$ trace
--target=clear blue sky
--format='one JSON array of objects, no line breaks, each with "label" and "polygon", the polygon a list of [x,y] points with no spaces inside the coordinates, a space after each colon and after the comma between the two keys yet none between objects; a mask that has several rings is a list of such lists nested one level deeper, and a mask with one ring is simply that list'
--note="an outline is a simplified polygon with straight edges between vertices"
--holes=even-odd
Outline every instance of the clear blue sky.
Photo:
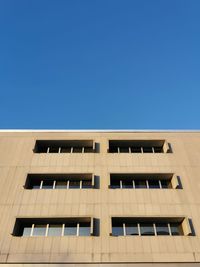
[{"label": "clear blue sky", "polygon": [[192,0],[91,0],[0,0],[0,128],[53,129],[186,129],[200,129],[200,0]]}]

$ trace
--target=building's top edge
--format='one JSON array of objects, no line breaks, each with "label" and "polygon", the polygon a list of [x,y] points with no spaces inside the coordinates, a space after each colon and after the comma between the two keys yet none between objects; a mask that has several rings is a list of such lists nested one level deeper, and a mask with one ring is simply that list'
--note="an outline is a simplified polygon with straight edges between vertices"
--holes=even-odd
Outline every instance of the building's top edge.
[{"label": "building's top edge", "polygon": [[146,132],[144,133],[151,132],[178,132],[182,133],[187,132],[191,132],[200,133],[200,130],[192,130],[186,129],[182,130],[174,129],[175,130],[169,129],[165,130],[153,129],[144,129],[146,130],[138,129],[137,130],[131,129],[104,129],[100,129],[92,130],[94,129],[80,130],[82,129],[76,130],[78,129],[74,130],[73,129],[69,130],[44,129],[0,129],[0,132],[47,132],[45,133],[50,132],[73,132],[77,133],[81,132],[86,133],[90,132],[97,133],[132,133],[137,132],[135,133],[142,132]]}]

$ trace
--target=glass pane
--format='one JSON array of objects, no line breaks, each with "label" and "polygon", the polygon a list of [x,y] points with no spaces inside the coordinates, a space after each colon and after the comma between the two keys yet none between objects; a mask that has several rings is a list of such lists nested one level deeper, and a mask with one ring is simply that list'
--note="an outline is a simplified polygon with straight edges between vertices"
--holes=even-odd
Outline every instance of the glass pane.
[{"label": "glass pane", "polygon": [[81,222],[80,224],[79,222],[79,236],[90,236],[90,223],[86,222],[88,223],[84,222],[86,223]]},{"label": "glass pane", "polygon": [[82,153],[82,147],[73,147],[73,153]]},{"label": "glass pane", "polygon": [[62,232],[62,224],[50,224],[49,227],[48,232],[48,236],[61,236]]},{"label": "glass pane", "polygon": [[126,235],[138,235],[139,233],[138,232],[138,228],[137,223],[126,223]]},{"label": "glass pane", "polygon": [[167,180],[161,180],[162,189],[163,188],[171,188],[170,182]]},{"label": "glass pane", "polygon": [[120,147],[120,153],[129,153],[129,147]]},{"label": "glass pane", "polygon": [[147,180],[135,180],[135,188],[147,188],[146,181]]},{"label": "glass pane", "polygon": [[157,235],[169,235],[169,231],[168,224],[166,223],[156,223],[156,229]]},{"label": "glass pane", "polygon": [[71,147],[61,147],[61,153],[71,153]]},{"label": "glass pane", "polygon": [[31,187],[33,189],[40,189],[40,187],[41,181],[33,181],[34,185],[33,183]]},{"label": "glass pane", "polygon": [[92,181],[90,180],[82,180],[82,188],[91,188],[92,186]]},{"label": "glass pane", "polygon": [[67,181],[56,181],[56,183],[55,188],[58,189],[66,189],[67,187]]},{"label": "glass pane", "polygon": [[133,188],[133,183],[132,179],[126,179],[128,180],[123,180],[122,183],[122,188]]},{"label": "glass pane", "polygon": [[73,180],[69,181],[69,188],[71,189],[75,189],[80,188],[80,180],[74,180],[72,181]]},{"label": "glass pane", "polygon": [[120,181],[121,180],[111,179],[111,188],[115,189],[116,188],[120,188]]},{"label": "glass pane", "polygon": [[131,152],[134,153],[141,153],[141,147],[131,147]]},{"label": "glass pane", "polygon": [[93,148],[91,147],[84,147],[84,153],[92,153],[93,152]]},{"label": "glass pane", "polygon": [[23,231],[22,236],[30,236],[32,227],[30,226],[26,227],[24,227]]},{"label": "glass pane", "polygon": [[153,223],[140,223],[140,227],[141,235],[151,235],[149,236],[155,235],[154,232]]},{"label": "glass pane", "polygon": [[162,147],[154,147],[154,152],[157,153],[162,153]]},{"label": "glass pane", "polygon": [[35,225],[34,228],[33,232],[33,236],[45,236],[46,232],[46,226],[48,225],[44,224],[46,225]]},{"label": "glass pane", "polygon": [[181,226],[179,223],[170,223],[171,231],[172,235],[178,236],[176,235],[182,235],[183,234]]},{"label": "glass pane", "polygon": [[47,153],[48,147],[49,146],[41,146],[43,145],[39,146],[38,147],[36,151],[38,153]]},{"label": "glass pane", "polygon": [[53,185],[54,181],[52,180],[45,180],[47,181],[43,181],[42,188],[43,189],[53,189]]},{"label": "glass pane", "polygon": [[118,153],[118,147],[110,147],[109,150],[110,153]]},{"label": "glass pane", "polygon": [[143,153],[153,153],[152,148],[153,147],[143,147]]},{"label": "glass pane", "polygon": [[77,235],[77,223],[67,223],[66,225],[65,223],[64,235]]},{"label": "glass pane", "polygon": [[156,188],[160,188],[159,181],[160,180],[148,180],[149,188],[156,189]]},{"label": "glass pane", "polygon": [[58,153],[59,149],[59,147],[50,147],[49,152],[50,153]]},{"label": "glass pane", "polygon": [[112,235],[115,236],[123,236],[124,235],[123,228],[123,224],[121,223],[113,223],[112,228]]}]

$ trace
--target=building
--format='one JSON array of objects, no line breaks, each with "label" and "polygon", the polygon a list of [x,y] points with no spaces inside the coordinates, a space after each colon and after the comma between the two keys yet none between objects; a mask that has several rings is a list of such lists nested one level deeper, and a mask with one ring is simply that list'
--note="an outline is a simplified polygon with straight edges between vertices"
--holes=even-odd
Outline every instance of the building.
[{"label": "building", "polygon": [[1,130],[0,136],[0,264],[8,266],[21,266],[25,264],[49,264],[53,267],[64,266],[104,266],[155,267],[200,266],[200,131],[52,131],[5,131]]}]

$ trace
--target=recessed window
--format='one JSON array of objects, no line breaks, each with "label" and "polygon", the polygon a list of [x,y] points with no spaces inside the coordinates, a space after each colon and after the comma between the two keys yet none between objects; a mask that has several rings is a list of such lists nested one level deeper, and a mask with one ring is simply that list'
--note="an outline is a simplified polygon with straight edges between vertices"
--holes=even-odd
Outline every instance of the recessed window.
[{"label": "recessed window", "polygon": [[153,223],[150,223],[146,222],[148,223],[143,222],[145,223],[140,223],[140,231],[141,235],[149,235],[147,236],[155,235]]},{"label": "recessed window", "polygon": [[35,236],[45,236],[46,234],[46,224],[34,224],[33,226],[33,230],[32,235]]},{"label": "recessed window", "polygon": [[176,236],[177,235],[183,235],[183,232],[181,227],[180,224],[176,223],[172,223],[170,224],[171,230],[171,234]]},{"label": "recessed window", "polygon": [[138,224],[136,223],[126,223],[125,226],[125,231],[126,235],[139,235],[138,228]]},{"label": "recessed window", "polygon": [[77,235],[77,223],[72,222],[70,223],[66,223],[64,229],[64,234],[65,236],[70,235]]},{"label": "recessed window", "polygon": [[160,173],[153,174],[151,173],[145,173],[141,174],[135,173],[136,174],[131,173],[133,174],[110,174],[110,188],[115,189],[120,189],[118,188],[125,189],[161,189],[182,188],[180,183],[180,179],[175,175],[174,174]]},{"label": "recessed window", "polygon": [[67,180],[62,181],[61,179],[61,181],[57,180],[55,183],[55,189],[67,189],[67,182],[68,184]]},{"label": "recessed window", "polygon": [[147,185],[146,180],[135,180],[135,188],[137,189],[138,188],[142,189],[143,188],[147,188]]},{"label": "recessed window", "polygon": [[82,236],[86,236],[90,235],[90,225],[86,222],[80,222],[79,225],[79,235]]},{"label": "recessed window", "polygon": [[92,174],[29,174],[27,177],[25,185],[26,190],[27,189],[77,189],[90,189],[94,187],[94,178]]},{"label": "recessed window", "polygon": [[120,236],[124,235],[123,224],[123,222],[120,222],[114,221],[112,225],[112,235],[115,236]]},{"label": "recessed window", "polygon": [[28,224],[23,228],[23,232],[22,235],[25,236],[30,236],[31,235],[32,225],[33,224]]},{"label": "recessed window", "polygon": [[41,189],[53,189],[54,181],[52,180],[43,180],[42,184],[41,185]]},{"label": "recessed window", "polygon": [[70,180],[69,183],[69,188],[72,189],[80,189],[80,181],[78,180]]},{"label": "recessed window", "polygon": [[170,152],[170,148],[168,144],[165,140],[110,140],[109,143],[109,150],[108,148],[109,153],[166,153]]},{"label": "recessed window", "polygon": [[158,188],[159,189],[160,188],[160,184],[159,180],[154,179],[149,179],[148,182],[149,189],[150,188],[154,189]]},{"label": "recessed window", "polygon": [[156,234],[159,235],[170,235],[169,228],[170,230],[170,225],[167,223],[156,223]]},{"label": "recessed window", "polygon": [[63,225],[61,224],[50,224],[48,228],[48,236],[60,236],[62,235],[62,231]]},{"label": "recessed window", "polygon": [[17,219],[15,225],[13,233],[16,236],[26,236],[24,237],[31,236],[90,236],[93,232],[93,224],[91,224],[91,223],[93,219],[89,218],[50,218],[52,219],[44,218],[40,218],[42,219],[36,218],[38,219]]},{"label": "recessed window", "polygon": [[95,143],[92,141],[94,140],[37,140],[35,145],[34,152],[37,153],[92,153],[96,152]]},{"label": "recessed window", "polygon": [[[147,218],[124,217],[126,218],[120,217],[113,217],[112,220],[112,235],[115,236],[130,236],[128,235],[135,236],[154,236],[159,235],[157,236],[164,235],[174,236],[183,235],[188,235],[192,233],[190,227],[186,218],[164,218],[160,217],[152,218],[145,217]],[[186,225],[187,223],[187,230],[186,228],[184,232],[184,225]]]}]

